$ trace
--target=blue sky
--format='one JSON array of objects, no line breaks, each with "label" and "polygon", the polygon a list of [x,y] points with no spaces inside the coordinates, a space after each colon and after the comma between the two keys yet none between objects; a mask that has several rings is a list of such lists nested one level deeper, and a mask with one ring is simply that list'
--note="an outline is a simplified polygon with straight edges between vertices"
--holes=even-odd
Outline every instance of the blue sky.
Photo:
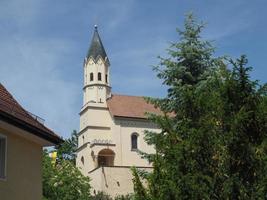
[{"label": "blue sky", "polygon": [[230,55],[237,58],[240,54],[248,54],[249,64],[255,68],[251,76],[255,79],[259,79],[262,83],[267,82],[267,70],[265,66],[267,51],[267,0],[261,0],[176,0],[160,0],[156,1],[150,0],[65,0],[0,0],[0,80],[7,88],[26,109],[40,116],[46,120],[45,124],[64,137],[68,137],[73,129],[79,129],[79,113],[82,103],[82,68],[83,60],[88,49],[92,35],[94,24],[98,24],[100,34],[111,63],[111,81],[113,93],[147,96],[165,96],[165,89],[152,71],[151,66],[158,63],[157,55],[165,55],[165,50],[171,41],[177,41],[176,27],[182,27],[185,14],[191,11],[201,20],[207,23],[207,27],[203,33],[205,39],[214,40],[214,44],[217,48],[216,55]]}]

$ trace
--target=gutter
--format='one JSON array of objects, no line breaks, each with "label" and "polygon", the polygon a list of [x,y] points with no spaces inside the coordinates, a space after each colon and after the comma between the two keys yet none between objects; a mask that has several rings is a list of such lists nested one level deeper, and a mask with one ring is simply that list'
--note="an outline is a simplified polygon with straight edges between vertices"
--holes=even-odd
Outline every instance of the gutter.
[{"label": "gutter", "polygon": [[24,121],[17,118],[2,111],[0,111],[0,119],[8,123],[24,130],[30,133],[31,134],[46,140],[56,145],[57,145],[61,143],[65,141],[61,138],[48,132],[47,132],[25,122]]}]

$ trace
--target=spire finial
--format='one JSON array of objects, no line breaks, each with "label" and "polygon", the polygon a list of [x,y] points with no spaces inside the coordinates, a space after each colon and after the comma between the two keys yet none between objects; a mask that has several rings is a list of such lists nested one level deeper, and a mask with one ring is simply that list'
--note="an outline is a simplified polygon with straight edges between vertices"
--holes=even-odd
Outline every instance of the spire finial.
[{"label": "spire finial", "polygon": [[98,27],[98,26],[95,24],[94,27],[96,31]]}]

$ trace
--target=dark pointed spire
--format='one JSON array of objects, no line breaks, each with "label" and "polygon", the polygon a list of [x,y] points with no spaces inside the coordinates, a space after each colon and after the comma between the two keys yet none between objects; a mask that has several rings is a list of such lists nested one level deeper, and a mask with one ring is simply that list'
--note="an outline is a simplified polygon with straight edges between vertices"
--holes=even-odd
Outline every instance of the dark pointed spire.
[{"label": "dark pointed spire", "polygon": [[97,25],[95,25],[95,27],[94,34],[92,39],[91,44],[86,57],[87,57],[87,59],[90,57],[94,58],[96,60],[98,56],[101,56],[103,59],[104,61],[107,57],[107,54],[106,53],[103,45],[99,35],[98,32]]}]

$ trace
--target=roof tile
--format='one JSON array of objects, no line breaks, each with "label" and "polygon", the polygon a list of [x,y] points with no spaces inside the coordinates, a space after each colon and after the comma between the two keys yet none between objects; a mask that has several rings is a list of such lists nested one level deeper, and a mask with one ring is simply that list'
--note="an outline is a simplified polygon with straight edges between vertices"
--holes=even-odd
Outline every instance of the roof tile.
[{"label": "roof tile", "polygon": [[136,118],[140,118],[144,119],[148,118],[145,115],[146,112],[158,114],[162,114],[162,112],[158,109],[153,106],[155,105],[150,104],[145,101],[144,97],[136,96],[116,95],[112,95],[112,97],[107,100],[108,107],[110,111],[113,116],[121,117]]}]

